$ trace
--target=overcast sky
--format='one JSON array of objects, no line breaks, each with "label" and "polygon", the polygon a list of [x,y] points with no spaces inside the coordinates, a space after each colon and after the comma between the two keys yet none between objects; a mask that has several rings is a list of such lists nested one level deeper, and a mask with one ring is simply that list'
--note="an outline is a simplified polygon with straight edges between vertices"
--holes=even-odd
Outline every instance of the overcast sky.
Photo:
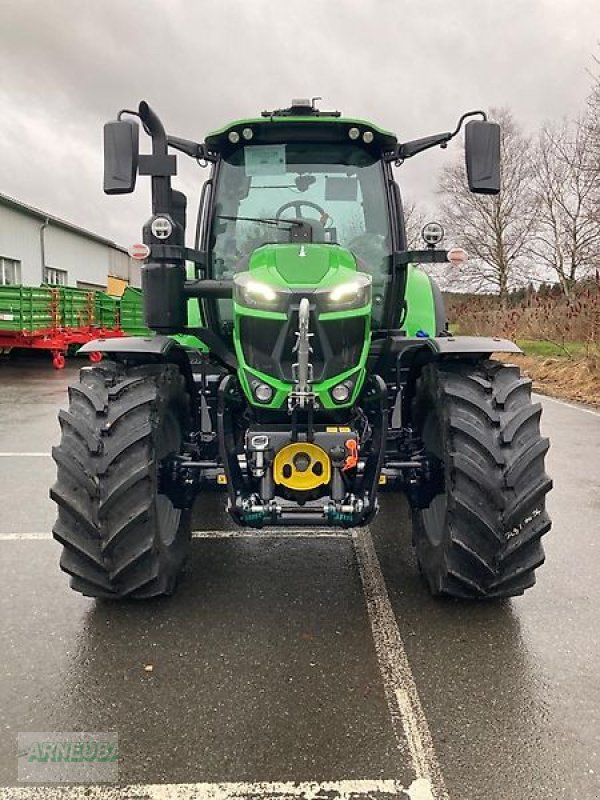
[{"label": "overcast sky", "polygon": [[[205,133],[229,120],[288,105],[291,97],[323,96],[322,108],[340,108],[345,114],[368,118],[408,139],[452,128],[464,110],[508,105],[526,128],[533,130],[544,121],[579,114],[590,89],[594,55],[600,53],[600,3],[589,0],[303,0],[295,3],[279,0],[0,0],[0,191],[126,245],[140,239],[140,226],[150,214],[148,178],[141,178],[135,195],[109,198],[102,195],[101,131],[103,122],[145,98],[158,111],[170,133],[202,141]],[[445,151],[433,150],[404,164],[398,177],[409,199],[432,201],[437,171],[452,155],[452,145]],[[205,173],[181,155],[179,186],[188,192],[193,208]]]}]

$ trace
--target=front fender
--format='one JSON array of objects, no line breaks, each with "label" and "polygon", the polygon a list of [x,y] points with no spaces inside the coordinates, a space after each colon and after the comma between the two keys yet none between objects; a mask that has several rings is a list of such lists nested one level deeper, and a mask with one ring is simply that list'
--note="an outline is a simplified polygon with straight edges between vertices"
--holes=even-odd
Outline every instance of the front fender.
[{"label": "front fender", "polygon": [[116,361],[133,361],[139,363],[154,363],[158,362],[173,363],[177,365],[184,378],[187,390],[192,400],[192,413],[195,413],[196,405],[193,401],[196,391],[190,362],[187,351],[176,341],[169,336],[159,335],[148,337],[119,337],[93,340],[85,344],[79,349],[80,353],[88,354],[92,352],[98,352]]},{"label": "front fender", "polygon": [[522,353],[521,349],[513,342],[499,337],[459,336],[449,336],[445,337],[434,337],[421,340],[439,357],[462,355],[490,355],[494,352],[505,352]]}]

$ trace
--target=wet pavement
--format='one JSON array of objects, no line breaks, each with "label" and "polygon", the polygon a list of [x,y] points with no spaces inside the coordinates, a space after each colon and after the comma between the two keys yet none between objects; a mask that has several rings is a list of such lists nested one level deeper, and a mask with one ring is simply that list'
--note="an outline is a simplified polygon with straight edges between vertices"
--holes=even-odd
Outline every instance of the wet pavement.
[{"label": "wet pavement", "polygon": [[[46,361],[0,362],[0,788],[0,798],[44,797],[17,788],[16,737],[19,731],[115,731],[119,734],[121,783],[142,785],[135,797],[153,797],[157,784],[167,785],[164,796],[197,796],[347,796],[466,800],[597,800],[600,789],[600,415],[544,398],[543,428],[552,441],[548,467],[556,484],[548,500],[555,527],[545,539],[547,559],[532,590],[508,603],[475,605],[432,600],[419,579],[410,542],[410,522],[404,502],[385,495],[382,512],[365,536],[222,537],[231,528],[219,495],[205,497],[195,510],[194,530],[207,532],[193,541],[192,557],[174,599],[116,605],[89,600],[72,592],[58,566],[59,546],[47,537],[55,515],[47,494],[55,469],[47,454],[57,438],[56,414],[77,367],[56,373]],[[420,760],[433,774],[431,790],[416,782]],[[99,798],[128,794],[102,788]],[[376,561],[364,561],[373,542]]]}]

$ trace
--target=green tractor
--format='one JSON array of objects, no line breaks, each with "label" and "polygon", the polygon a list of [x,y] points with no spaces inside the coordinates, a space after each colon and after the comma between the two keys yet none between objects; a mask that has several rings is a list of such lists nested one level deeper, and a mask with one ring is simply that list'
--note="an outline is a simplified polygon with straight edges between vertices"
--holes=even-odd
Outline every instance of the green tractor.
[{"label": "green tractor", "polygon": [[[299,100],[290,107],[232,123],[208,135],[203,144],[171,136],[145,101],[134,111],[123,110],[104,130],[105,193],[132,193],[138,174],[152,177],[152,211],[140,246],[145,321],[155,336],[94,341],[81,349],[105,354],[104,362],[82,369],[78,383],[70,387],[70,408],[60,413],[62,437],[53,454],[59,471],[51,494],[59,508],[53,536],[63,545],[61,568],[71,576],[71,588],[91,597],[145,598],[172,593],[190,547],[192,506],[201,492],[226,489],[228,511],[237,525],[259,529],[287,526],[345,528],[367,525],[377,513],[379,491],[404,493],[412,510],[414,543],[419,566],[432,594],[475,599],[516,596],[535,583],[534,571],[544,559],[540,538],[550,527],[544,499],[551,486],[543,464],[549,442],[539,435],[540,406],[531,402],[531,384],[516,367],[490,359],[494,352],[518,352],[517,346],[503,339],[451,336],[439,287],[414,264],[448,261],[448,252],[439,248],[440,225],[426,226],[424,250],[408,251],[400,193],[391,168],[429,148],[446,145],[464,125],[467,176],[471,191],[497,195],[500,188],[500,129],[480,112],[464,114],[455,130],[400,144],[394,134],[365,121],[318,110],[313,102]],[[200,195],[194,247],[186,247],[186,196],[171,187],[177,160],[171,147],[211,170]],[[151,140],[152,154],[140,154],[138,118]]]}]

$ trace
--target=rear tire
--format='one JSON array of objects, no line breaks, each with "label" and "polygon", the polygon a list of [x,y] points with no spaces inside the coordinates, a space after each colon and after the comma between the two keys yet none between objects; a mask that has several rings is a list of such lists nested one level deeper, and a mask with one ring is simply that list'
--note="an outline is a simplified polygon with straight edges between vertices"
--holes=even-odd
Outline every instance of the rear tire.
[{"label": "rear tire", "polygon": [[419,568],[433,594],[472,599],[503,598],[521,594],[535,583],[535,569],[545,561],[540,537],[549,530],[551,523],[545,508],[545,496],[553,484],[545,472],[544,459],[550,443],[540,435],[539,424],[541,404],[531,402],[531,381],[520,376],[518,367],[488,360],[476,364],[458,362],[426,365],[418,382],[414,408],[415,421],[427,449],[443,462],[445,489],[426,509],[413,511],[413,531]]},{"label": "rear tire", "polygon": [[101,365],[81,369],[79,382],[69,389],[69,411],[60,411],[61,443],[52,451],[57,467],[57,478],[50,495],[58,506],[58,517],[53,530],[54,537],[63,545],[60,567],[71,576],[71,587],[85,595],[112,599],[153,597],[173,593],[178,575],[189,550],[190,536],[190,513],[175,508],[167,496],[159,492],[159,467],[167,456],[180,452],[189,417],[190,400],[181,374],[175,365],[143,365],[127,367],[105,360]]}]

